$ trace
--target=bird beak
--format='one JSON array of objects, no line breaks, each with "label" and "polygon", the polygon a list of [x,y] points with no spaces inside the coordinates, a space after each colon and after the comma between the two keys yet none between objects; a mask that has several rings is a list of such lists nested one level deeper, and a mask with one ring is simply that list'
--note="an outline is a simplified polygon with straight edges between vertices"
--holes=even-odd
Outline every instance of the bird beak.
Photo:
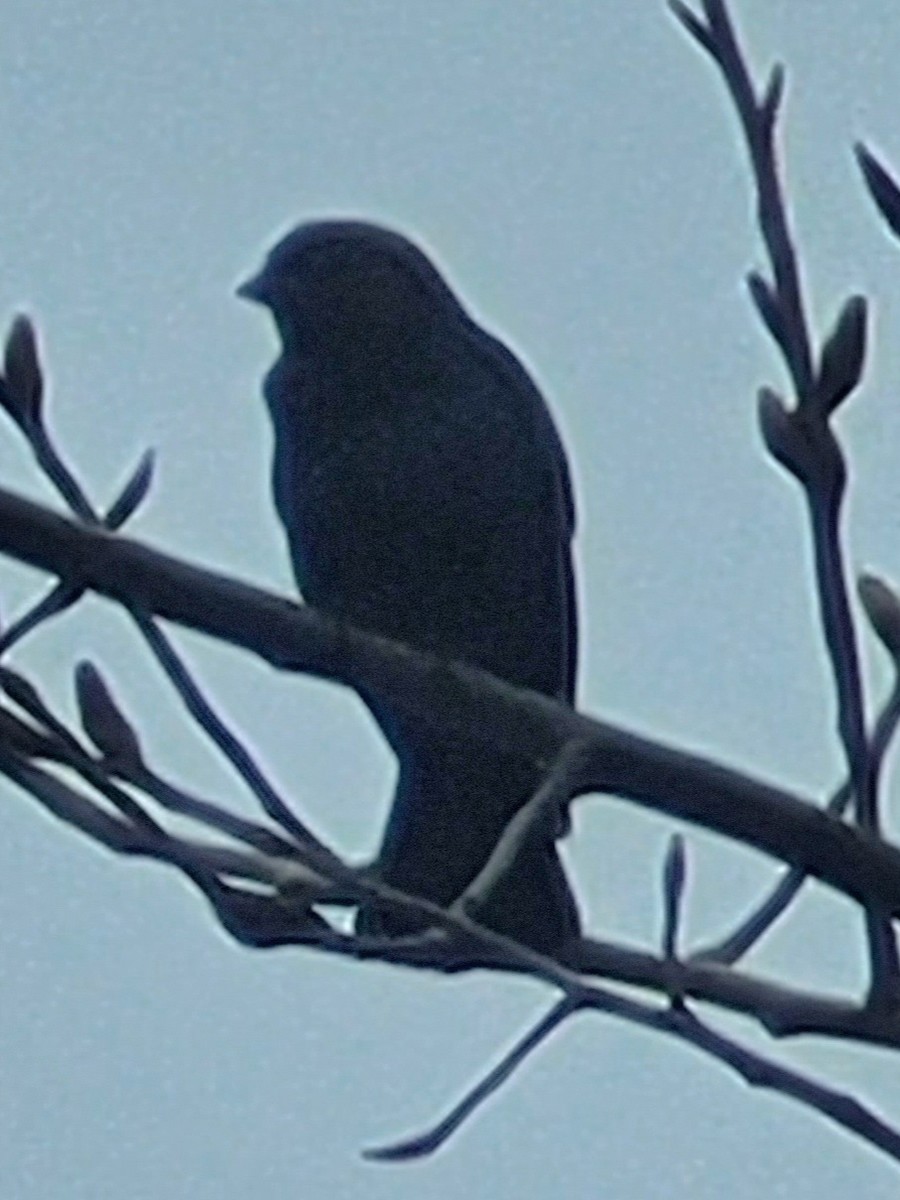
[{"label": "bird beak", "polygon": [[269,304],[272,297],[271,289],[264,269],[240,285],[236,290],[236,296],[252,302],[263,304]]}]

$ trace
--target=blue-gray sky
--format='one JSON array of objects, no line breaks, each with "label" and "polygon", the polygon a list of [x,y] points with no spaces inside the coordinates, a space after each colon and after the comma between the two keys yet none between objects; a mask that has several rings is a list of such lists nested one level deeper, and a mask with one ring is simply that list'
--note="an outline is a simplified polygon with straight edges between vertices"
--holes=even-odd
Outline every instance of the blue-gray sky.
[{"label": "blue-gray sky", "polygon": [[[785,382],[740,283],[745,269],[760,264],[745,159],[718,78],[659,3],[365,0],[127,0],[6,0],[0,59],[0,313],[24,306],[37,318],[51,375],[53,424],[98,503],[108,499],[146,445],[159,452],[157,487],[131,532],[169,551],[287,592],[293,584],[268,495],[269,438],[258,383],[275,348],[271,329],[231,293],[276,234],[302,218],[343,213],[385,221],[422,240],[484,323],[507,338],[536,372],[560,421],[574,462],[581,519],[579,562],[585,617],[581,696],[587,710],[819,796],[841,776],[831,695],[810,588],[809,553],[796,489],[764,459],[754,422],[755,388]],[[363,1165],[358,1148],[422,1128],[549,1002],[543,987],[486,977],[446,980],[286,951],[254,955],[228,944],[193,893],[162,868],[118,862],[49,820],[8,786],[0,806],[0,1065],[0,1191],[11,1198],[320,1196],[672,1197],[894,1197],[898,1175],[886,1161],[787,1101],[750,1090],[698,1054],[601,1017],[586,1016],[559,1034],[437,1159],[407,1168]],[[735,0],[734,9],[759,68],[778,56],[788,64],[787,171],[815,318],[828,318],[851,289],[872,296],[875,329],[869,383],[841,421],[853,459],[851,563],[900,575],[897,403],[900,254],[884,235],[854,171],[849,145],[863,135],[900,165],[896,119],[900,16],[891,0],[803,5],[780,0]],[[392,764],[353,697],[319,683],[278,676],[237,652],[176,634],[213,696],[317,828],[353,856],[375,848]],[[95,658],[136,717],[153,764],[207,795],[243,804],[239,788],[192,732],[124,617],[95,600],[26,645],[16,659],[71,711],[72,663]],[[671,825],[596,797],[580,804],[570,857],[599,933],[654,946],[659,924],[658,868]],[[854,988],[863,980],[859,919],[850,906],[815,889],[751,965],[808,987]],[[692,831],[691,932],[721,931],[773,873],[761,858]],[[788,1055],[900,1121],[896,1064],[887,1054],[808,1043]],[[0,435],[2,483],[49,500],[12,431]],[[40,583],[35,573],[12,567],[2,572],[2,611],[14,613]],[[722,1027],[761,1043],[750,1024],[727,1019]],[[873,655],[873,694],[885,679]]]}]

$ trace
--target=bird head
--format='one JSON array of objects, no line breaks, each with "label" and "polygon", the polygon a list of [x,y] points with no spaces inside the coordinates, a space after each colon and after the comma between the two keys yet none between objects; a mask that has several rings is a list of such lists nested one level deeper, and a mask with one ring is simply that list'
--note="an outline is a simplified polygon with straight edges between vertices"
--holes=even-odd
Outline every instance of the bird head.
[{"label": "bird head", "polygon": [[464,315],[458,301],[426,256],[411,242],[393,231],[362,221],[323,221],[301,225],[281,239],[270,252],[261,270],[237,289],[237,295],[270,308],[286,346],[343,359],[353,356],[367,359],[406,356],[413,345],[421,352],[432,330],[450,318],[454,320]]}]

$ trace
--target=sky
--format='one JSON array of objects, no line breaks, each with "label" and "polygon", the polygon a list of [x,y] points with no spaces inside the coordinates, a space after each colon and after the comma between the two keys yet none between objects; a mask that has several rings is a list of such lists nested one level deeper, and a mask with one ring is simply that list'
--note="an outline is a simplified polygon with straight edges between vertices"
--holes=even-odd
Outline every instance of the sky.
[{"label": "sky", "polygon": [[[24,308],[37,321],[50,380],[50,415],[62,449],[99,506],[107,504],[147,446],[158,454],[154,492],[128,532],[167,552],[290,595],[294,584],[268,492],[270,438],[258,384],[276,349],[270,324],[232,294],[274,239],[297,221],[338,214],[385,222],[421,242],[477,317],[518,351],[542,385],[572,457],[580,518],[577,548],[583,623],[580,700],[587,712],[821,798],[842,778],[833,702],[810,583],[809,545],[797,488],[765,458],[754,418],[757,387],[785,388],[784,372],[751,309],[742,277],[762,264],[744,152],[718,77],[659,2],[498,0],[102,0],[6,0],[0,56],[0,320]],[[359,1150],[427,1127],[553,1000],[543,985],[482,975],[450,980],[291,950],[255,954],[230,943],[186,884],[162,867],[117,860],[51,820],[11,785],[0,785],[0,1192],[16,1200],[53,1196],[237,1200],[250,1194],[336,1197],[667,1197],[895,1197],[898,1172],[887,1160],[786,1099],[750,1089],[699,1053],[599,1015],[583,1015],[560,1031],[437,1157],[411,1166],[368,1165]],[[758,70],[779,58],[789,69],[782,144],[810,306],[819,334],[851,291],[871,298],[874,334],[866,385],[838,421],[851,459],[848,535],[850,567],[900,576],[898,289],[900,258],[865,196],[849,148],[861,136],[900,168],[896,112],[900,14],[892,0],[733,0],[732,7]],[[172,631],[208,692],[312,826],[355,862],[374,852],[390,794],[392,763],[358,700],[335,686],[276,673],[236,650]],[[95,661],[136,723],[153,766],[197,792],[252,814],[240,787],[191,727],[122,613],[92,598],[16,650],[13,660],[72,718],[74,663]],[[580,800],[567,851],[592,932],[651,950],[659,946],[659,868],[673,824],[606,797]],[[865,977],[859,916],[849,904],[813,886],[747,966],[806,988],[856,994]],[[688,944],[727,930],[777,872],[762,856],[689,828]],[[806,1040],[776,1050],[900,1123],[900,1082],[887,1053]],[[11,428],[0,432],[2,485],[59,506]],[[36,571],[2,565],[0,613],[18,613],[43,584]],[[753,1024],[709,1012],[716,1027],[765,1048]],[[884,692],[885,664],[866,642],[869,696]]]}]

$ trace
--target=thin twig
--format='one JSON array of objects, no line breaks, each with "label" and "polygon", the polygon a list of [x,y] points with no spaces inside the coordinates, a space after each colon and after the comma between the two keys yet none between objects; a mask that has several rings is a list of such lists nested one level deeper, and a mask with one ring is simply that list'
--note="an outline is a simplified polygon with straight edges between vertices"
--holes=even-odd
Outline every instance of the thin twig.
[{"label": "thin twig", "polygon": [[[598,986],[566,996],[571,1010],[590,1008],[613,1015],[637,1025],[669,1034],[701,1050],[734,1070],[751,1086],[762,1087],[791,1098],[820,1113],[895,1160],[900,1162],[900,1134],[854,1098],[827,1087],[746,1048],[703,1024],[685,1006],[671,1006],[662,1010]],[[387,1161],[412,1158],[433,1152],[445,1140],[444,1127],[460,1110],[456,1109],[430,1132],[388,1147],[366,1152],[366,1157]],[[564,1005],[564,1000],[544,1021],[549,1022]],[[463,1118],[472,1110],[471,1106],[463,1114]]]},{"label": "thin twig", "polygon": [[566,997],[561,1000],[511,1048],[501,1061],[473,1086],[448,1114],[429,1130],[412,1138],[386,1146],[363,1150],[363,1157],[372,1161],[395,1162],[426,1156],[439,1149],[474,1112],[500,1088],[561,1023],[577,1011],[580,1006]]},{"label": "thin twig", "polygon": [[[129,613],[191,715],[229,761],[268,815],[309,852],[319,858],[323,867],[336,864],[331,851],[297,818],[271,786],[251,754],[218,716],[204,697],[172,645],[150,616],[134,608],[127,608]],[[146,495],[152,477],[153,463],[152,453],[145,455],[104,518],[99,517],[83,489],[57,449],[41,414],[29,422],[17,422],[42,469],[76,517],[91,525],[117,530],[134,512]],[[70,607],[84,595],[84,588],[70,580],[63,580],[0,637],[0,655],[40,624]]]},{"label": "thin twig", "polygon": [[268,781],[253,757],[205,698],[172,644],[152,618],[138,609],[130,609],[130,615],[190,714],[225,756],[269,816],[326,869],[336,864],[335,856],[289,808]]},{"label": "thin twig", "polygon": [[[722,940],[693,953],[689,961],[732,965],[745,955],[768,931],[789,906],[809,876],[806,872],[790,867],[770,893],[739,926]],[[881,765],[900,722],[900,680],[897,680],[887,701],[877,718],[870,746],[869,753],[877,770]],[[852,784],[848,777],[833,794],[826,805],[826,811],[838,818],[845,812],[853,797]]]},{"label": "thin twig", "polygon": [[221,808],[211,802],[191,795],[163,778],[143,763],[140,768],[129,771],[122,777],[167,809],[183,817],[197,821],[244,843],[265,854],[287,858],[297,857],[297,845],[273,831]]},{"label": "thin twig", "polygon": [[720,69],[740,120],[750,155],[756,189],[758,221],[772,266],[783,341],[778,339],[799,397],[804,398],[812,392],[814,379],[812,348],[807,328],[799,264],[791,236],[786,204],[781,187],[774,138],[777,112],[783,89],[783,69],[778,65],[774,68],[761,101],[757,97],[731,20],[723,0],[704,0],[706,26],[682,4],[671,4],[672,10],[695,40],[710,56]]},{"label": "thin twig", "polygon": [[[783,87],[783,71],[775,68],[761,102],[756,97],[754,86],[724,0],[704,0],[705,26],[681,4],[673,10],[696,41],[719,67],[740,119],[749,152],[758,201],[758,221],[772,267],[774,289],[755,273],[750,278],[751,292],[766,326],[780,347],[796,391],[798,406],[794,412],[780,412],[780,426],[772,420],[778,401],[768,396],[769,448],[800,482],[807,498],[814,551],[820,614],[836,689],[838,728],[855,794],[859,826],[872,837],[878,837],[877,772],[867,754],[865,705],[857,643],[849,601],[839,523],[846,486],[846,471],[840,446],[828,423],[834,409],[860,379],[865,318],[864,305],[847,305],[846,337],[856,334],[855,381],[835,395],[820,396],[802,293],[798,261],[790,233],[786,202],[780,183],[774,140],[777,114]],[[900,957],[889,915],[879,907],[865,909],[871,973],[869,1003],[889,1005],[900,1000]]]},{"label": "thin twig", "polygon": [[487,861],[453,906],[476,916],[496,888],[500,880],[515,871],[517,859],[530,839],[554,840],[558,829],[563,825],[566,807],[583,783],[583,770],[591,755],[590,745],[582,741],[576,740],[564,745],[532,797],[510,820]]}]

